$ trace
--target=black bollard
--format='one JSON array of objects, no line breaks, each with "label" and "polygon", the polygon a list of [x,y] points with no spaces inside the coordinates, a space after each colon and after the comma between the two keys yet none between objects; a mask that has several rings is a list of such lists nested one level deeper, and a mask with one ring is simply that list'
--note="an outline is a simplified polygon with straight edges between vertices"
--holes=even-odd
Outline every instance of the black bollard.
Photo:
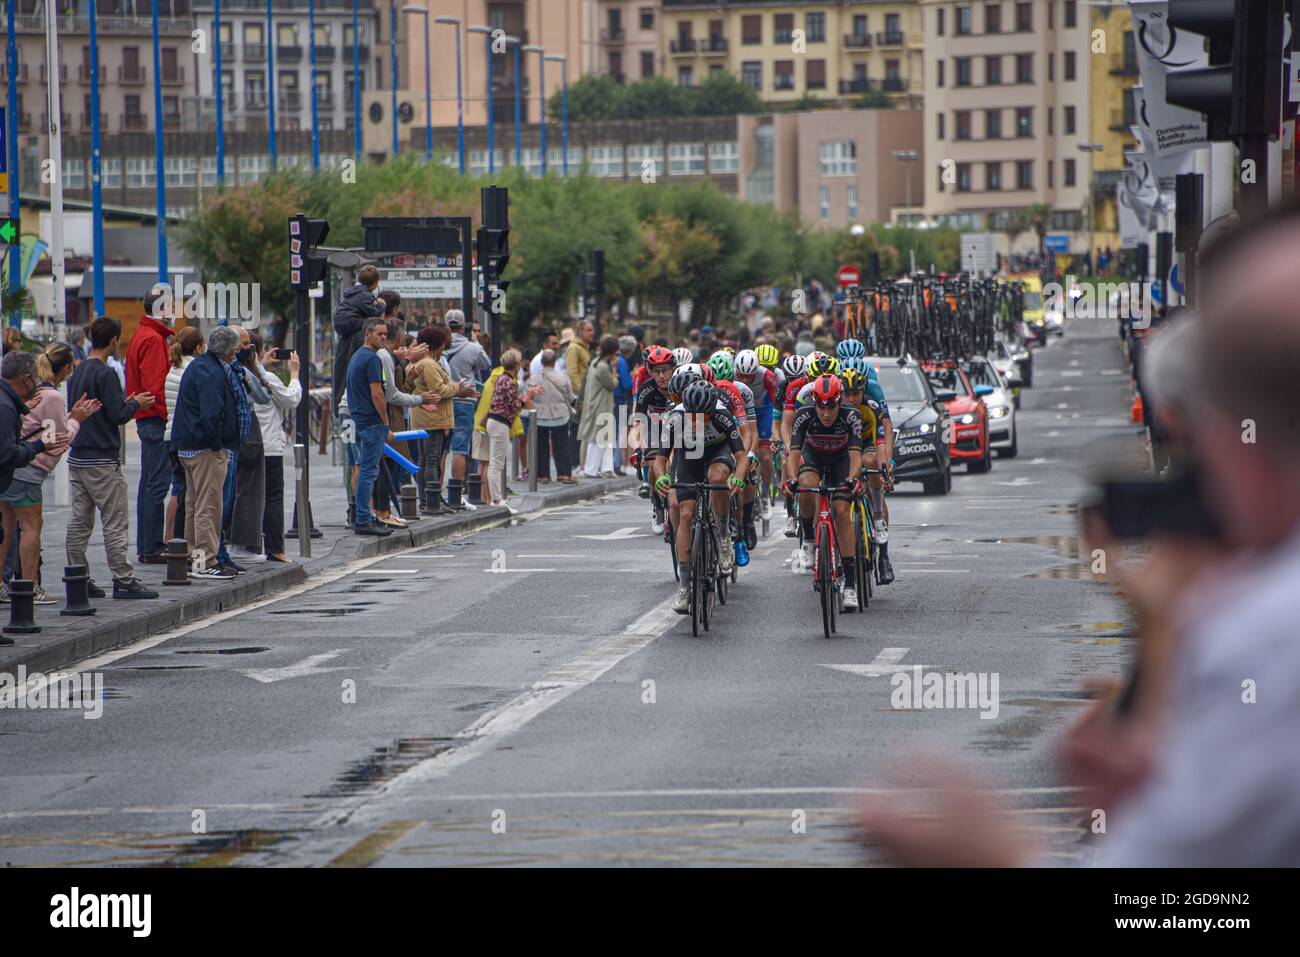
[{"label": "black bollard", "polygon": [[9,582],[10,607],[11,613],[10,623],[2,630],[7,634],[29,634],[38,633],[42,630],[34,622],[34,581],[15,579]]},{"label": "black bollard", "polygon": [[169,586],[191,585],[191,581],[189,577],[190,563],[190,557],[187,540],[183,539],[172,539],[167,542],[165,555],[167,564],[167,574],[163,584]]},{"label": "black bollard", "polygon": [[90,616],[96,614],[96,609],[90,604],[88,589],[89,581],[88,566],[82,565],[65,566],[63,579],[66,591],[66,607],[59,613],[63,616]]},{"label": "black bollard", "polygon": [[401,487],[399,491],[400,503],[400,513],[402,518],[407,521],[414,521],[419,519],[419,508],[418,491],[415,485],[408,484]]},{"label": "black bollard", "polygon": [[465,490],[468,503],[477,506],[485,504],[482,497],[482,478],[481,473],[476,473],[467,475],[465,482]]}]

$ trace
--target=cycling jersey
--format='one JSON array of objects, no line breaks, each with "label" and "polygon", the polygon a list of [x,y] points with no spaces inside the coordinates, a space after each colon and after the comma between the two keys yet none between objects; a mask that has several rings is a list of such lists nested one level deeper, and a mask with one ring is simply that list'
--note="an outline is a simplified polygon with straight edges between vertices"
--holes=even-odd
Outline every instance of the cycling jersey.
[{"label": "cycling jersey", "polygon": [[[753,415],[753,394],[746,388],[732,381],[720,380],[715,384],[730,405],[733,414],[739,425],[745,425],[749,423]],[[745,400],[746,393],[748,393],[748,401]]]},{"label": "cycling jersey", "polygon": [[884,396],[883,390],[878,381],[868,378],[866,390],[867,396],[878,404],[881,410],[881,418],[887,419],[891,418],[888,406]]},{"label": "cycling jersey", "polygon": [[858,406],[858,412],[862,419],[863,425],[861,434],[864,448],[870,448],[883,441],[885,437],[884,420],[886,413],[875,399],[868,397]]},{"label": "cycling jersey", "polygon": [[661,418],[668,411],[672,404],[668,396],[663,393],[651,377],[647,377],[637,389],[635,393],[633,415],[644,415],[647,419],[647,425],[643,432],[643,445],[653,454],[656,445],[652,440],[660,436]]},{"label": "cycling jersey", "polygon": [[853,450],[862,450],[863,423],[857,409],[841,407],[838,416],[830,426],[823,425],[814,406],[807,406],[796,413],[792,432],[791,447],[792,453],[802,451],[804,460],[819,460],[823,462],[840,457]]},{"label": "cycling jersey", "polygon": [[796,400],[800,391],[811,380],[805,375],[801,375],[787,383],[783,405],[783,411],[796,411],[797,405]]},{"label": "cycling jersey", "polygon": [[649,367],[644,364],[640,364],[633,373],[632,380],[632,390],[635,395],[643,384],[652,377]]},{"label": "cycling jersey", "polygon": [[[730,470],[734,470],[736,463],[735,455],[743,451],[744,444],[739,431],[739,425],[729,409],[721,401],[706,423],[700,448],[700,437],[687,431],[690,417],[679,403],[664,416],[664,446],[656,453],[663,458],[675,449],[672,459],[672,478],[677,483],[708,483],[708,469],[714,462],[723,464]],[[693,490],[677,489],[678,501],[693,501],[697,496]]]},{"label": "cycling jersey", "polygon": [[772,370],[761,369],[753,377],[753,381],[749,382],[738,379],[738,384],[745,385],[754,393],[756,411],[762,414],[765,410],[769,414],[775,401],[778,381],[776,376]]}]

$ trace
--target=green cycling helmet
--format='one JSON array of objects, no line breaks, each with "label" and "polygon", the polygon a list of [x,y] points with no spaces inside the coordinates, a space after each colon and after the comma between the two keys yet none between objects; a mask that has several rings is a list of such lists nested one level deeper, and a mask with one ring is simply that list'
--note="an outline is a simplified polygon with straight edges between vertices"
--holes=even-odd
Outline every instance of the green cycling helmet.
[{"label": "green cycling helmet", "polygon": [[734,378],[734,364],[731,356],[725,352],[719,351],[710,357],[707,364],[713,371],[718,380],[729,381]]}]

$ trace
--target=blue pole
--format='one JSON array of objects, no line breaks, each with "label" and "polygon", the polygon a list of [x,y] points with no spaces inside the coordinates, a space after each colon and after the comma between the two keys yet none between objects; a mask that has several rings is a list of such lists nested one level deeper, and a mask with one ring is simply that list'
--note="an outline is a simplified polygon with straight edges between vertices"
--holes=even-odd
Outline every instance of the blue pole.
[{"label": "blue pole", "polygon": [[266,25],[268,57],[268,146],[272,171],[278,170],[278,156],[276,136],[276,112],[275,43],[272,0],[266,0]]},{"label": "blue pole", "polygon": [[456,48],[458,123],[458,144],[460,173],[463,177],[466,172],[466,164],[464,128],[461,43],[460,32],[460,25],[458,22],[455,26]]},{"label": "blue pole", "polygon": [[359,0],[353,0],[352,11],[353,39],[353,88],[354,110],[354,150],[356,162],[360,165],[363,150],[361,117],[362,113],[360,104],[361,86],[359,74],[360,64],[359,12],[358,7]]},{"label": "blue pole", "polygon": [[[15,18],[16,2],[7,3],[7,27],[6,50],[7,72],[7,103],[8,125],[7,135],[10,212],[14,219],[21,222],[20,205],[19,160],[19,124],[18,67]],[[21,285],[21,257],[18,253],[19,246],[16,242],[8,255],[10,287],[16,289]],[[21,325],[21,314],[15,310],[9,317],[10,325],[17,327]]]},{"label": "blue pole", "polygon": [[521,106],[521,55],[520,51],[521,43],[517,42],[514,45],[514,108],[515,134],[515,166],[522,166]]},{"label": "blue pole", "polygon": [[563,161],[563,174],[567,178],[569,174],[569,160],[568,139],[569,129],[568,124],[567,101],[567,59],[563,65],[562,102],[562,139]]},{"label": "blue pole", "polygon": [[318,173],[320,168],[320,156],[317,75],[316,76],[317,56],[315,37],[315,0],[309,0],[309,51],[312,130],[312,154],[313,174]]},{"label": "blue pole", "polygon": [[390,50],[391,72],[391,111],[393,154],[396,159],[400,151],[399,123],[398,112],[398,95],[397,91],[399,81],[397,55],[397,47],[396,0],[390,0]]},{"label": "blue pole", "polygon": [[222,73],[221,26],[221,0],[214,0],[214,36],[215,58],[216,110],[216,158],[218,187],[224,186],[224,89]]},{"label": "blue pole", "polygon": [[426,100],[426,161],[431,161],[433,153],[432,142],[431,83],[430,19],[430,15],[426,9],[424,17],[425,76]]},{"label": "blue pole", "polygon": [[152,40],[153,50],[155,117],[156,127],[156,213],[158,256],[158,281],[165,284],[168,279],[168,254],[166,236],[166,212],[165,159],[163,111],[163,101],[161,85],[161,64],[158,9],[158,0],[152,0]]},{"label": "blue pole", "polygon": [[487,94],[488,154],[489,175],[493,175],[495,170],[495,134],[493,88],[493,37],[491,31],[487,35]]},{"label": "blue pole", "polygon": [[545,56],[544,52],[539,55],[539,68],[540,102],[541,114],[539,119],[540,123],[540,139],[542,159],[542,177],[546,176],[548,171],[546,112],[545,61]]},{"label": "blue pole", "polygon": [[92,3],[89,7],[90,76],[92,122],[91,126],[92,144],[91,170],[92,192],[92,229],[94,298],[93,303],[94,317],[105,315],[103,210],[101,165],[102,161],[101,142],[99,62],[97,44],[97,17],[96,4]]}]

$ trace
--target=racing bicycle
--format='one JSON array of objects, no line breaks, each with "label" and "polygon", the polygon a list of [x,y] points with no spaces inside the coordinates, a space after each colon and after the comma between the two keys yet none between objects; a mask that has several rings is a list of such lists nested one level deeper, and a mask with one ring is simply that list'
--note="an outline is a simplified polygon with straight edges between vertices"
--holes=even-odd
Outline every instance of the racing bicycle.
[{"label": "racing bicycle", "polygon": [[719,561],[719,545],[708,493],[715,491],[732,491],[728,484],[700,483],[674,483],[669,487],[680,490],[691,490],[696,493],[694,519],[692,523],[690,557],[688,562],[690,581],[690,613],[693,636],[698,636],[701,626],[706,633],[709,629],[715,593],[721,604],[726,602],[727,575],[722,574]]}]

